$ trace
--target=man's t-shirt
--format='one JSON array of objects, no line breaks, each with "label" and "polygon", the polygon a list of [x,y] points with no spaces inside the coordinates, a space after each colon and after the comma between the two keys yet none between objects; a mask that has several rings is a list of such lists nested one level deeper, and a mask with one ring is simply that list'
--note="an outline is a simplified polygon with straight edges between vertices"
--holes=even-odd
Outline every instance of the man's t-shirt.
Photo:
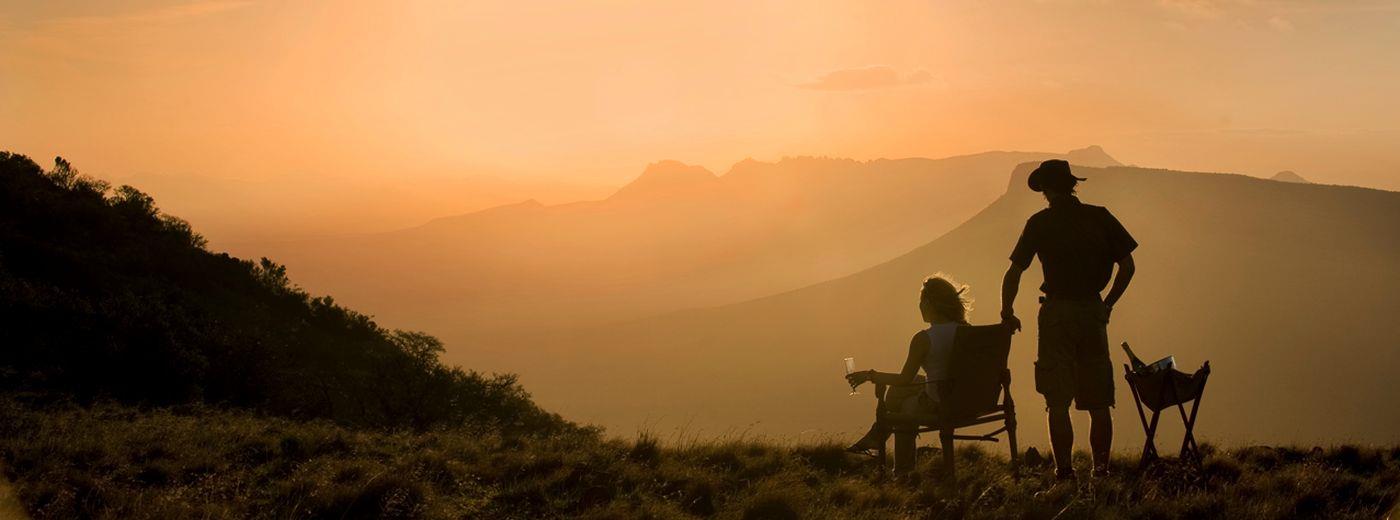
[{"label": "man's t-shirt", "polygon": [[1074,196],[1058,198],[1051,202],[1050,207],[1035,214],[1028,221],[1010,257],[1012,263],[1027,267],[1035,256],[1040,256],[1045,281],[1040,290],[1050,297],[1070,299],[1097,299],[1110,280],[1113,264],[1133,251],[1138,245],[1121,223],[1104,207],[1083,204]]}]

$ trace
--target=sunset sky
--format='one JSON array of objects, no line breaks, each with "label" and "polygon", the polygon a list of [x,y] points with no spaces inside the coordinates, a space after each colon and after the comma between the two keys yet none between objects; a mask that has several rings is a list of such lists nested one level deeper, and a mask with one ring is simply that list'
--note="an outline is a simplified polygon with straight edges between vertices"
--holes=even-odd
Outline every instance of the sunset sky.
[{"label": "sunset sky", "polygon": [[530,183],[613,186],[634,177],[646,163],[669,157],[722,172],[739,159],[818,155],[858,158],[941,156],[998,149],[1062,151],[1097,143],[1128,164],[1266,175],[1288,168],[1314,180],[1400,190],[1400,4],[1380,0],[1284,1],[1242,0],[850,1],[643,2],[639,1],[301,2],[206,0],[187,2],[145,1],[5,2],[0,17],[0,146],[46,160],[60,153],[87,171],[117,179],[147,175],[202,177],[296,184],[299,179],[351,177],[388,183],[482,176]]}]

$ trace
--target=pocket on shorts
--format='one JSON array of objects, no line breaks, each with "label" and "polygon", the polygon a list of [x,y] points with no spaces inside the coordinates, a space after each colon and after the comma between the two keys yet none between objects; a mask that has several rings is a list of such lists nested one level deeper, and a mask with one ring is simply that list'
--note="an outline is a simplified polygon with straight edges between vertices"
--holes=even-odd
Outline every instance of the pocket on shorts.
[{"label": "pocket on shorts", "polygon": [[1096,357],[1080,361],[1076,385],[1075,397],[1079,408],[1085,410],[1099,408],[1110,407],[1115,404],[1115,386],[1113,376],[1112,361],[1106,356]]},{"label": "pocket on shorts", "polygon": [[1062,314],[1048,305],[1042,305],[1038,315],[1037,325],[1042,330],[1053,327],[1061,323],[1063,320]]},{"label": "pocket on shorts", "polygon": [[1073,380],[1067,372],[1071,367],[1042,364],[1041,362],[1037,361],[1034,368],[1035,376],[1035,385],[1037,392],[1044,396],[1048,405],[1055,405],[1062,402],[1067,404],[1074,394]]},{"label": "pocket on shorts", "polygon": [[1044,395],[1049,395],[1057,391],[1057,385],[1054,379],[1056,376],[1055,372],[1045,365],[1038,361],[1034,363],[1034,380],[1036,391]]},{"label": "pocket on shorts", "polygon": [[1037,392],[1043,394],[1045,393],[1045,383],[1046,377],[1045,372],[1038,361],[1033,363],[1033,369],[1034,385]]}]

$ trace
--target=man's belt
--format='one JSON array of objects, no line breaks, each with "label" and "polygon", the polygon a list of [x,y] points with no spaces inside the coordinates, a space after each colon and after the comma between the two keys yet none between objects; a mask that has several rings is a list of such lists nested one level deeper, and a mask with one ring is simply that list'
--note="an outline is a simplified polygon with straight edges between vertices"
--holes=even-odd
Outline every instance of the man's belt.
[{"label": "man's belt", "polygon": [[1042,304],[1052,301],[1059,302],[1079,302],[1083,303],[1092,302],[1102,302],[1101,296],[1097,294],[1091,295],[1065,295],[1047,294],[1040,297],[1039,300]]}]

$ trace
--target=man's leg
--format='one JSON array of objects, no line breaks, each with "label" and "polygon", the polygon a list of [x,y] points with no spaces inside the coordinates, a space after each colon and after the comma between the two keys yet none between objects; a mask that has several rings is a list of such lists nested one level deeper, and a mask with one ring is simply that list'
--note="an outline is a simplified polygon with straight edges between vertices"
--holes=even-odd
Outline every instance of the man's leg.
[{"label": "man's leg", "polygon": [[1115,402],[1112,362],[1108,352],[1107,322],[1108,312],[1106,307],[1097,303],[1088,307],[1093,313],[1079,321],[1084,327],[1084,343],[1080,344],[1078,373],[1081,374],[1076,401],[1089,411],[1092,423],[1090,429],[1090,446],[1094,470],[1099,473],[1107,468],[1111,451],[1113,428],[1110,410]]},{"label": "man's leg", "polygon": [[1069,407],[1076,389],[1074,374],[1075,344],[1065,318],[1065,306],[1053,302],[1044,302],[1039,314],[1038,358],[1035,367],[1036,390],[1045,397],[1048,416],[1048,427],[1058,476],[1065,477],[1072,475],[1072,455],[1074,440],[1073,428],[1069,412]]},{"label": "man's leg", "polygon": [[1070,417],[1068,404],[1047,407],[1048,415],[1048,424],[1057,476],[1065,477],[1073,474],[1072,457],[1074,438],[1072,422]]},{"label": "man's leg", "polygon": [[1089,410],[1091,418],[1090,442],[1094,468],[1100,471],[1107,468],[1111,452],[1113,430],[1110,409],[1106,408]]}]

